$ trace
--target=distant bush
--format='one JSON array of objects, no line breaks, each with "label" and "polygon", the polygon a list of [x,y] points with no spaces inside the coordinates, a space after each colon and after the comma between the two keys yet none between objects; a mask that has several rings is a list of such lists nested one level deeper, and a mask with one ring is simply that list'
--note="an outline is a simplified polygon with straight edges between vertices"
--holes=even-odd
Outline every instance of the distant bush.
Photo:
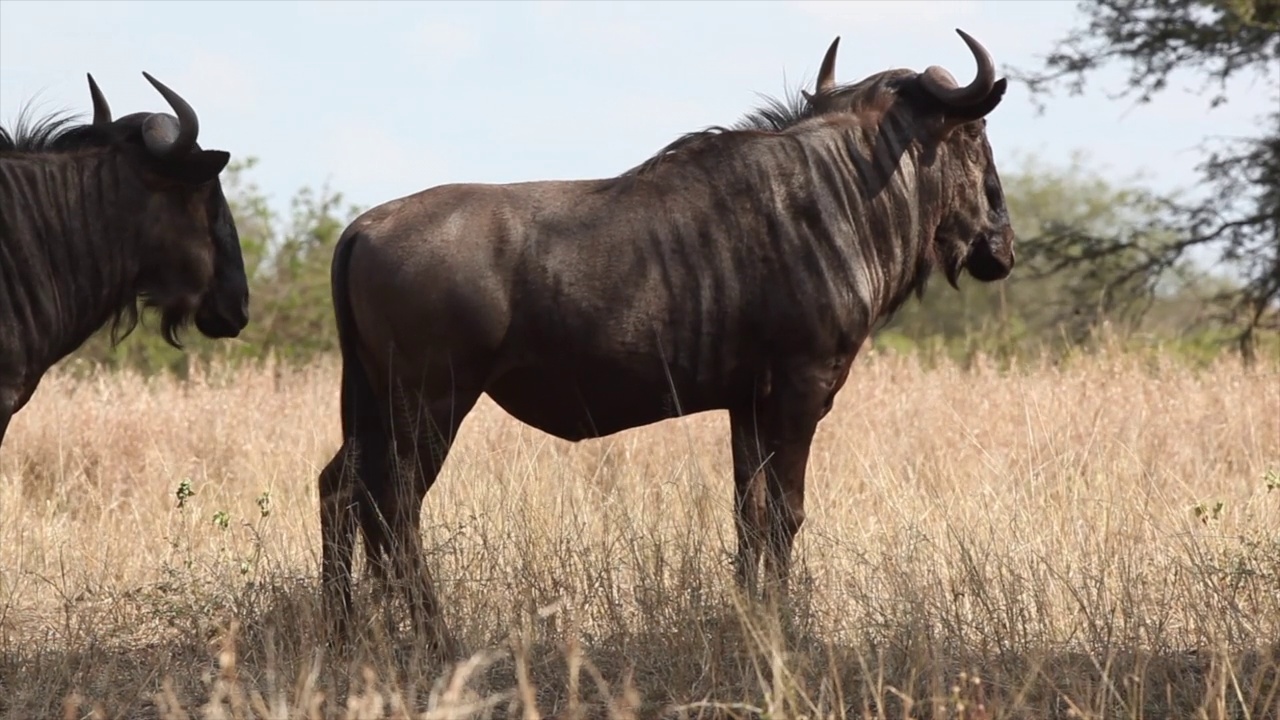
[{"label": "distant bush", "polygon": [[[1143,194],[1115,188],[1082,168],[1079,161],[1064,169],[1043,168],[1032,158],[1020,172],[1010,172],[1004,183],[1019,240],[1019,264],[1008,281],[987,285],[962,279],[959,292],[939,281],[932,283],[921,301],[910,301],[872,340],[878,349],[919,355],[925,363],[945,359],[967,363],[977,357],[1003,364],[1045,357],[1063,359],[1106,343],[1136,350],[1172,353],[1202,364],[1235,347],[1236,332],[1202,299],[1228,282],[1193,267],[1178,267],[1159,295],[1147,299],[1141,316],[1097,309],[1128,306],[1114,296],[1136,290],[1109,282],[1105,274],[1070,267],[1048,279],[1034,277],[1044,263],[1045,227],[1114,228],[1141,221],[1151,209]],[[302,365],[338,351],[330,292],[330,262],[338,237],[361,210],[327,187],[317,192],[304,186],[292,198],[287,219],[276,216],[260,189],[245,177],[259,161],[253,157],[229,165],[223,184],[236,217],[251,284],[251,322],[237,340],[210,342],[193,330],[186,335],[186,353],[165,345],[156,332],[154,318],[146,314],[138,329],[113,350],[107,330],[96,335],[64,364],[71,368],[130,368],[146,374],[165,372],[186,378],[193,361],[217,359],[234,363],[272,361]],[[1259,335],[1254,353],[1280,353],[1280,333],[1272,332]]]}]

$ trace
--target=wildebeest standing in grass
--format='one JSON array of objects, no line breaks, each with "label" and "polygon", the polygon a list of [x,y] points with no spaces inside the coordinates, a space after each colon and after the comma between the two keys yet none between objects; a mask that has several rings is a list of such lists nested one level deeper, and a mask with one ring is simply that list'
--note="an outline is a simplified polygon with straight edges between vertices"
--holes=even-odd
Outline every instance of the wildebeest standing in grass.
[{"label": "wildebeest standing in grass", "polygon": [[439,186],[372,208],[350,224],[335,249],[331,285],[343,360],[341,391],[342,446],[320,475],[323,592],[336,629],[346,635],[356,528],[375,574],[402,581],[416,620],[434,622],[432,641],[453,646],[424,564],[418,531],[420,508],[466,415],[483,392],[518,420],[567,441],[599,437],[680,415],[726,409],[730,415],[737,533],[736,580],[743,589],[755,589],[758,559],[767,558],[773,580],[785,581],[794,538],[803,521],[806,465],[815,428],[830,409],[864,340],[939,268],[954,287],[962,269],[984,283],[1007,277],[1014,264],[1014,238],[984,121],[1007,91],[987,50],[960,30],[978,65],[977,78],[963,88],[942,68],[888,70],[846,86],[833,81],[837,37],[822,62],[815,91],[786,102],[774,101],[731,129],[715,128],[681,137],[642,165],[609,179]]},{"label": "wildebeest standing in grass", "polygon": [[95,114],[90,124],[74,124],[58,116],[29,124],[20,121],[12,133],[0,127],[0,443],[13,415],[29,401],[44,373],[111,321],[118,340],[136,327],[139,300],[161,312],[161,335],[172,345],[181,349],[180,330],[191,321],[207,338],[235,338],[248,322],[248,288],[237,228],[218,179],[230,156],[226,151],[200,149],[198,116],[184,98],[143,72],[177,114],[139,112],[113,120],[109,105],[91,75],[87,76]]}]

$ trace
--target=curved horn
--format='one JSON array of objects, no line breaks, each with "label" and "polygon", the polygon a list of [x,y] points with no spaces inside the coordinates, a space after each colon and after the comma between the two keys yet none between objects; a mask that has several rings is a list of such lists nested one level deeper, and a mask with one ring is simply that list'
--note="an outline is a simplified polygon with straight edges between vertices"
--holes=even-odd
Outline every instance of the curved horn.
[{"label": "curved horn", "polygon": [[147,148],[157,157],[166,158],[184,155],[192,149],[198,136],[199,126],[197,115],[190,105],[176,93],[144,71],[143,75],[162,95],[170,105],[176,114],[177,122],[163,113],[155,113],[149,116],[144,123],[143,132]]},{"label": "curved horn", "polygon": [[930,66],[920,77],[920,82],[924,89],[942,103],[957,108],[967,107],[982,101],[988,96],[995,84],[995,73],[994,62],[989,52],[976,40],[959,28],[955,30],[968,46],[973,54],[978,66],[977,76],[967,87],[956,87],[953,77],[944,69],[937,66]]},{"label": "curved horn", "polygon": [[90,90],[94,110],[93,121],[93,125],[105,125],[112,122],[112,114],[108,103],[96,82],[90,73],[86,73]]},{"label": "curved horn", "polygon": [[816,83],[816,93],[820,94],[835,87],[835,64],[838,45],[840,41],[840,37],[836,36],[827,51],[821,64]]}]

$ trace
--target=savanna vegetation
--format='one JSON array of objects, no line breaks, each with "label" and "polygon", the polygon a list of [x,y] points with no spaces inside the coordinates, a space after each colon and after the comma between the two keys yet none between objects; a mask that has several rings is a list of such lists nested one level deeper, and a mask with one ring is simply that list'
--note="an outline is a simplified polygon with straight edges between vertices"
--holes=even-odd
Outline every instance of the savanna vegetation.
[{"label": "savanna vegetation", "polygon": [[876,351],[864,360],[817,437],[788,625],[735,604],[729,561],[734,541],[726,418],[693,416],[574,447],[520,425],[486,401],[470,417],[424,512],[425,539],[449,620],[475,658],[452,671],[406,640],[388,638],[376,613],[368,641],[349,656],[334,656],[320,635],[316,474],[337,443],[336,363],[198,368],[185,380],[126,371],[55,375],[6,441],[0,489],[0,716],[54,718],[68,696],[84,700],[68,717],[83,717],[100,702],[106,717],[313,717],[421,717],[1276,718],[1280,682],[1280,362],[1248,369],[1231,353],[1197,368],[1167,355],[1106,348],[1088,357],[1001,369],[992,361],[922,363],[913,355]]},{"label": "savanna vegetation", "polygon": [[[186,354],[169,348],[146,326],[113,348],[105,331],[52,373],[10,427],[0,465],[0,718],[250,718],[695,717],[790,718],[1280,718],[1280,172],[1280,114],[1259,124],[1259,136],[1210,153],[1202,169],[1220,204],[1103,180],[1085,154],[1063,167],[1025,156],[1001,171],[1020,241],[1018,270],[997,287],[939,282],[876,334],[816,438],[791,606],[782,614],[742,605],[732,589],[731,467],[724,416],[699,415],[572,446],[520,425],[485,400],[468,420],[423,513],[424,535],[448,619],[473,656],[447,668],[385,625],[406,620],[397,607],[369,620],[367,637],[349,654],[335,654],[319,633],[317,473],[338,445],[336,340],[329,300],[328,265],[337,236],[358,210],[331,188],[301,188],[281,218],[251,180],[257,159],[241,160],[225,173],[253,284],[253,321],[240,340],[215,344],[191,336]],[[1159,92],[1155,76],[1188,67],[1216,78],[1264,67],[1280,50],[1275,3],[1180,0],[1101,0],[1082,4],[1082,28],[1026,77],[1040,90],[1111,61],[1134,64],[1133,92]]]}]

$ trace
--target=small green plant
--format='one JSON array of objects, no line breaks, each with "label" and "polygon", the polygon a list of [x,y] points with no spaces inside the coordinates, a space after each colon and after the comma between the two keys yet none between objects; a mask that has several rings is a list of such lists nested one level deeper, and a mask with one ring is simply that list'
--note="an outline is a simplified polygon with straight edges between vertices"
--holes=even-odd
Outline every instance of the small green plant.
[{"label": "small green plant", "polygon": [[1217,522],[1220,518],[1225,506],[1223,501],[1219,500],[1208,506],[1204,503],[1197,503],[1192,509],[1195,516],[1202,524],[1207,524],[1212,521]]},{"label": "small green plant", "polygon": [[1280,490],[1280,472],[1275,469],[1268,469],[1264,476],[1264,480],[1267,491]]},{"label": "small green plant", "polygon": [[195,496],[195,492],[189,478],[184,478],[179,484],[175,493],[177,500],[177,509],[185,509],[186,501]]},{"label": "small green plant", "polygon": [[214,525],[225,531],[228,529],[230,521],[230,514],[225,510],[218,510],[213,514],[212,521]]}]

